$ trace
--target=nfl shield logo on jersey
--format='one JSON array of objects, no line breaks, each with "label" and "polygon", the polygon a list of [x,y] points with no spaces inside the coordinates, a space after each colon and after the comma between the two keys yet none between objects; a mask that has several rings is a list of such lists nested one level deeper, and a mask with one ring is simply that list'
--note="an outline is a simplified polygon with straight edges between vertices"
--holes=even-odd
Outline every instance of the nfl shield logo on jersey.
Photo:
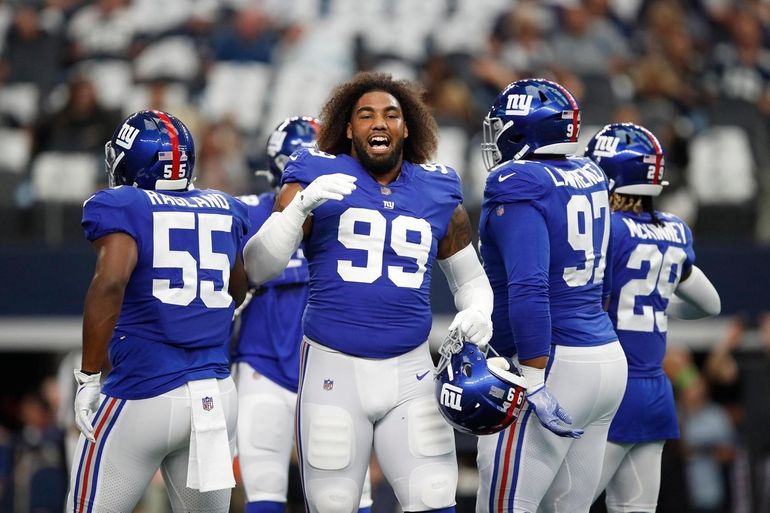
[{"label": "nfl shield logo on jersey", "polygon": [[202,402],[202,406],[205,411],[211,411],[214,407],[214,402],[212,397],[208,396],[201,399]]},{"label": "nfl shield logo on jersey", "polygon": [[334,381],[330,379],[324,379],[323,388],[323,389],[328,391],[332,390],[334,385]]}]

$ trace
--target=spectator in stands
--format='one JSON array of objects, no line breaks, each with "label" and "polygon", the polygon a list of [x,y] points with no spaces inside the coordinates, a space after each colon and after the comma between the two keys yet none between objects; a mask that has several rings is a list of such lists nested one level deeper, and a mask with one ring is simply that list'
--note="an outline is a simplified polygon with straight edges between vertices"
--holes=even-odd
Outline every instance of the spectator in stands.
[{"label": "spectator in stands", "polygon": [[712,400],[708,384],[694,363],[690,351],[686,349],[668,348],[664,368],[675,388],[678,403],[681,434],[681,448],[683,455],[689,503],[692,513],[721,513],[727,505],[728,491],[725,468],[733,460],[736,442],[736,433],[731,419],[726,409]]},{"label": "spectator in stands", "polygon": [[59,110],[41,120],[34,129],[34,143],[33,154],[45,151],[80,152],[87,152],[101,157],[103,153],[104,141],[109,138],[114,128],[120,120],[120,114],[103,108],[98,104],[93,84],[87,78],[75,76],[69,83],[69,96],[65,105]]},{"label": "spectator in stands", "polygon": [[196,181],[196,187],[203,188],[214,188],[235,195],[245,194],[250,189],[248,181],[251,175],[244,152],[244,144],[240,133],[231,119],[225,119],[207,126],[201,141],[197,159],[198,177]]},{"label": "spectator in stands", "polygon": [[234,12],[225,28],[214,36],[211,43],[212,49],[212,58],[217,61],[254,62],[270,63],[273,59],[273,51],[279,39],[277,32],[273,29],[270,18],[267,14],[258,7],[252,6]]},{"label": "spectator in stands", "polygon": [[0,78],[9,83],[26,83],[35,84],[42,98],[60,81],[64,56],[62,50],[63,37],[58,26],[44,27],[39,10],[32,5],[23,4],[16,7],[13,18],[13,23],[8,33],[0,60]]},{"label": "spectator in stands", "polygon": [[67,33],[70,43],[70,60],[75,61],[100,58],[112,58],[123,59],[131,56],[136,30],[135,19],[131,12],[131,7],[128,0],[98,0],[94,2],[84,2],[71,18],[67,28]]},{"label": "spectator in stands", "polygon": [[16,437],[14,445],[14,513],[34,512],[39,513],[58,513],[63,511],[67,485],[67,475],[62,447],[63,440],[61,431],[56,427],[50,406],[39,394],[30,394],[23,397],[19,406],[19,416],[22,423],[22,429]]},{"label": "spectator in stands", "polygon": [[759,350],[746,347],[750,333],[747,328],[752,321],[742,316],[733,317],[720,340],[715,343],[704,364],[704,372],[711,381],[720,386],[730,386],[740,399],[741,407],[738,416],[741,420],[742,436],[745,447],[739,454],[749,469],[749,479],[738,479],[736,484],[749,493],[740,494],[751,510],[765,512],[770,510],[770,442],[767,435],[770,430],[770,412],[764,407],[757,407],[758,404],[765,404],[770,393],[770,313],[766,312],[758,316],[757,330],[761,344]]}]

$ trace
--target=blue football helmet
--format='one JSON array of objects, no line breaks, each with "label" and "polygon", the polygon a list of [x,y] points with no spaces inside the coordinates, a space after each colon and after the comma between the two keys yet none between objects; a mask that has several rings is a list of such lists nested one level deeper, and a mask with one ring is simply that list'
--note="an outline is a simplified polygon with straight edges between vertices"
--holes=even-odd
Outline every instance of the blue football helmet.
[{"label": "blue football helmet", "polygon": [[605,126],[590,140],[585,150],[585,155],[596,162],[603,170],[608,178],[611,192],[635,195],[658,196],[667,182],[663,180],[664,170],[664,153],[658,140],[650,131],[641,126],[630,123],[613,123]]},{"label": "blue football helmet", "polygon": [[483,123],[483,141],[481,148],[485,165],[489,171],[501,162],[521,159],[532,154],[573,154],[577,149],[577,142],[580,126],[580,109],[574,97],[561,85],[544,79],[523,79],[510,84],[498,96]]},{"label": "blue football helmet", "polygon": [[449,424],[459,431],[470,434],[479,435],[493,434],[507,428],[518,418],[524,399],[526,388],[525,378],[510,371],[516,369],[508,360],[502,357],[487,358],[476,345],[469,342],[463,342],[457,333],[453,331],[439,348],[440,357],[435,378],[435,395],[439,405],[439,411]]},{"label": "blue football helmet", "polygon": [[320,124],[316,118],[305,116],[297,116],[285,119],[271,134],[267,143],[266,152],[269,163],[269,169],[275,184],[279,184],[281,176],[291,154],[301,148],[311,148],[315,146]]},{"label": "blue football helmet", "polygon": [[195,152],[193,139],[188,129],[179,119],[165,112],[153,110],[146,110],[133,113],[121,123],[105,146],[105,161],[110,187],[128,185],[150,190],[186,190],[192,181],[195,159]]}]

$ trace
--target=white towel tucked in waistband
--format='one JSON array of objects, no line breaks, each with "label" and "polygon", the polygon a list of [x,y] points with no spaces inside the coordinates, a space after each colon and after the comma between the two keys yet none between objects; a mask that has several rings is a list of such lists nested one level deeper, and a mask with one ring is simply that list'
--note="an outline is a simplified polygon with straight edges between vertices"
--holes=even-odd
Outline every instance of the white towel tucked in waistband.
[{"label": "white towel tucked in waistband", "polygon": [[204,492],[235,487],[235,482],[232,466],[232,455],[230,451],[226,421],[222,399],[220,395],[217,380],[213,378],[188,382],[191,404],[191,434],[188,464],[187,487]]}]

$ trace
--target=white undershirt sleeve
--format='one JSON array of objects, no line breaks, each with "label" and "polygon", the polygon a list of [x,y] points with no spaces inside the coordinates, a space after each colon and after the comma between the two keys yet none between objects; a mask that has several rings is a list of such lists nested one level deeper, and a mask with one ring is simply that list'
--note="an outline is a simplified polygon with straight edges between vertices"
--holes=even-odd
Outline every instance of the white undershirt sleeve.
[{"label": "white undershirt sleeve", "polygon": [[243,252],[244,265],[249,279],[254,285],[260,285],[280,274],[284,270],[292,255],[298,248],[303,237],[303,225],[307,216],[299,207],[299,193],[282,212],[273,212],[255,235],[251,237],[244,247]]},{"label": "white undershirt sleeve", "polygon": [[691,273],[687,279],[679,283],[674,294],[671,298],[667,310],[667,314],[677,318],[691,320],[698,319],[719,314],[721,310],[721,301],[718,293],[713,285],[705,275],[697,266],[693,266]]},{"label": "white undershirt sleeve", "polygon": [[448,258],[438,261],[439,265],[447,279],[450,289],[453,294],[456,308],[461,311],[471,307],[477,309],[487,316],[491,316],[493,305],[493,293],[487,276],[472,245],[470,244]]}]

